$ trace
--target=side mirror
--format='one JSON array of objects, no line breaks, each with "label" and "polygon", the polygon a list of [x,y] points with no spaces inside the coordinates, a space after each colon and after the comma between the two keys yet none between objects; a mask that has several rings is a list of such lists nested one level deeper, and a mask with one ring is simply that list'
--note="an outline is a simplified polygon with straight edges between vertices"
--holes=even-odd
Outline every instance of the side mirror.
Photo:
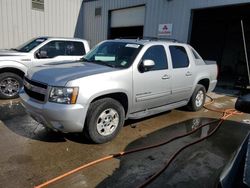
[{"label": "side mirror", "polygon": [[140,72],[146,72],[153,68],[155,65],[154,61],[152,60],[150,60],[146,59],[145,61],[144,59],[140,67]]},{"label": "side mirror", "polygon": [[241,112],[248,113],[250,113],[250,94],[249,94],[242,96],[238,97],[238,98],[235,105],[235,109]]},{"label": "side mirror", "polygon": [[48,58],[47,51],[43,50],[39,50],[36,54],[36,57],[40,59],[44,58]]}]

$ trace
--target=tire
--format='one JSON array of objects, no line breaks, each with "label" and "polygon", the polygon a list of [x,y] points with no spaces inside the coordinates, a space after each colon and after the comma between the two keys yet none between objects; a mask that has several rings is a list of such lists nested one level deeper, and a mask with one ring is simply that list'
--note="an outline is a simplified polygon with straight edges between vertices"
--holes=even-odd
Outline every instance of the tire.
[{"label": "tire", "polygon": [[206,96],[206,90],[204,86],[199,84],[198,83],[193,93],[187,106],[187,109],[191,111],[199,111],[203,106],[205,102]]},{"label": "tire", "polygon": [[124,125],[125,115],[124,109],[122,105],[117,101],[111,98],[104,98],[91,103],[87,115],[84,129],[84,133],[90,141],[100,144],[101,143],[105,143],[113,139],[118,133],[123,126]]},{"label": "tire", "polygon": [[19,75],[9,72],[5,72],[7,73],[1,73],[0,76],[0,99],[10,99],[17,98],[18,96],[18,94],[23,85],[23,83],[22,79]]}]

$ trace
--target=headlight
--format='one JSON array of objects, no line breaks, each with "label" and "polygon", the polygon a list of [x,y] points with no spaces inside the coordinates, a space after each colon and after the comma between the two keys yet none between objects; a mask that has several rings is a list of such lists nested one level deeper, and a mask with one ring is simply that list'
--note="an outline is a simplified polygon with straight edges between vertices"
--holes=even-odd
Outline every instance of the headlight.
[{"label": "headlight", "polygon": [[50,102],[53,102],[65,104],[75,104],[77,99],[78,93],[78,87],[52,87],[50,92],[49,99]]}]

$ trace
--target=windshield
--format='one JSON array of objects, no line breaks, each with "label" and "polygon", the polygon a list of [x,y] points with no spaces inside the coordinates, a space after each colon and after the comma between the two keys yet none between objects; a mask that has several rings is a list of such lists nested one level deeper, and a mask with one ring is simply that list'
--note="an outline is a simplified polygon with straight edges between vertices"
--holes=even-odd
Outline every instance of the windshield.
[{"label": "windshield", "polygon": [[13,49],[17,51],[20,52],[29,52],[40,44],[47,40],[47,38],[35,38],[37,39],[32,39],[16,48]]},{"label": "windshield", "polygon": [[138,53],[142,47],[142,45],[134,43],[120,42],[111,41],[107,41],[98,45],[94,48],[87,54],[86,54],[84,58],[81,59],[84,61],[91,62],[108,66],[118,68],[127,68],[131,65]]}]

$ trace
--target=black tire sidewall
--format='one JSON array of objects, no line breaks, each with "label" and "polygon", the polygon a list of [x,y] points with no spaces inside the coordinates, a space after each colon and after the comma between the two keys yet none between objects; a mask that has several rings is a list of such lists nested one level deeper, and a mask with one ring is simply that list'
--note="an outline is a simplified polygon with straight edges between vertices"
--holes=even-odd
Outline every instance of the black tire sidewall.
[{"label": "black tire sidewall", "polygon": [[[198,84],[195,89],[192,96],[188,106],[188,109],[192,111],[196,111],[200,110],[203,106],[205,102],[206,96],[206,90],[204,86],[202,85]],[[198,107],[196,104],[196,97],[199,91],[202,91],[204,96],[202,105]]]},{"label": "black tire sidewall", "polygon": [[[85,134],[90,141],[100,144],[101,143],[105,143],[113,139],[118,133],[123,126],[124,124],[125,114],[124,109],[121,104],[117,101],[111,98],[103,98],[105,99],[101,99],[92,103],[91,104],[88,111],[84,130]],[[103,136],[98,133],[96,125],[97,121],[97,119],[102,112],[108,108],[112,108],[112,109],[116,110],[119,116],[119,121],[118,125],[116,129],[111,135]]]},{"label": "black tire sidewall", "polygon": [[[3,79],[10,78],[15,79],[19,84],[19,92],[21,88],[22,88],[23,84],[22,78],[18,75],[10,72],[5,72],[7,73],[1,73],[0,76],[0,83]],[[3,99],[10,99],[17,98],[18,96],[18,92],[16,95],[12,96],[7,96],[0,91],[0,98]]]}]

